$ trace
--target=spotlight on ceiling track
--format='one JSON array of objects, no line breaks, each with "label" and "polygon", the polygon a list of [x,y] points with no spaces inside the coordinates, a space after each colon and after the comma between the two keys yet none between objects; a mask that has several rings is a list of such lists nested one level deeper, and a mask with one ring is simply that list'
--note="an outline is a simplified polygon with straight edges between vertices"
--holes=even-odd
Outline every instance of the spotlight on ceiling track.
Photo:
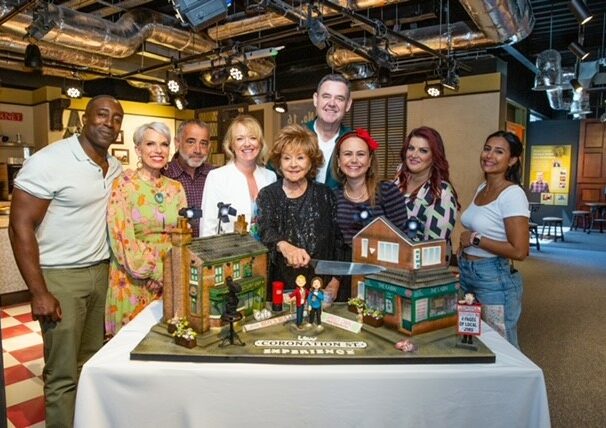
[{"label": "spotlight on ceiling track", "polygon": [[431,97],[438,97],[442,95],[443,93],[443,87],[441,83],[430,83],[426,82],[425,87],[425,92]]},{"label": "spotlight on ceiling track", "polygon": [[248,68],[245,64],[241,63],[234,63],[229,66],[228,71],[229,69],[229,74],[232,80],[238,81],[242,81],[246,79],[248,76]]},{"label": "spotlight on ceiling track", "polygon": [[574,92],[579,93],[580,93],[583,91],[583,87],[579,81],[578,79],[572,79],[571,81],[570,79],[570,84]]},{"label": "spotlight on ceiling track", "polygon": [[321,20],[317,18],[312,18],[308,20],[307,29],[309,38],[313,45],[322,50],[326,47],[329,36],[328,30]]},{"label": "spotlight on ceiling track", "polygon": [[77,99],[81,98],[84,94],[83,87],[83,83],[81,80],[78,80],[67,83],[64,87],[64,93],[68,98]]},{"label": "spotlight on ceiling track", "polygon": [[212,83],[215,84],[220,85],[224,83],[229,79],[230,75],[229,71],[227,68],[221,67],[223,68],[215,68],[211,71],[211,75],[210,78]]},{"label": "spotlight on ceiling track", "polygon": [[26,48],[25,52],[24,61],[25,66],[35,70],[42,70],[42,58],[40,50],[38,46],[30,43]]},{"label": "spotlight on ceiling track", "polygon": [[175,107],[179,110],[183,110],[187,107],[188,103],[186,99],[182,96],[178,96],[173,99]]},{"label": "spotlight on ceiling track", "polygon": [[181,95],[187,92],[187,87],[185,82],[180,72],[176,70],[171,70],[167,72],[166,84],[168,91],[171,95]]},{"label": "spotlight on ceiling track", "polygon": [[589,52],[584,49],[580,44],[574,41],[569,44],[568,48],[581,62],[589,56]]},{"label": "spotlight on ceiling track", "polygon": [[288,110],[288,106],[286,100],[282,97],[281,97],[276,94],[275,98],[274,99],[273,110],[277,112],[278,113],[283,114],[287,112]]},{"label": "spotlight on ceiling track", "polygon": [[443,87],[452,91],[458,91],[459,87],[459,78],[457,74],[453,71],[449,71],[445,77],[441,82]]},{"label": "spotlight on ceiling track", "polygon": [[575,16],[580,25],[583,25],[590,21],[593,17],[593,16],[586,4],[584,0],[570,0],[569,7],[572,12]]},{"label": "spotlight on ceiling track", "polygon": [[180,20],[183,25],[190,25],[196,31],[209,26],[227,16],[228,7],[232,4],[232,0],[169,0],[176,12],[176,17]]}]

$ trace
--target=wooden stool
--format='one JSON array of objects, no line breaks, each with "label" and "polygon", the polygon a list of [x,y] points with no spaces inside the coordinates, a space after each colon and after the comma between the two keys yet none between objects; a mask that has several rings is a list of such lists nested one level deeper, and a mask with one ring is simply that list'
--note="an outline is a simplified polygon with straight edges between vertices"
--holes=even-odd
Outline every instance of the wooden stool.
[{"label": "wooden stool", "polygon": [[540,245],[538,231],[538,224],[533,222],[529,222],[529,228],[530,236],[535,238],[535,243],[530,243],[530,246],[536,246],[538,252],[539,250],[540,252]]},{"label": "wooden stool", "polygon": [[583,232],[586,232],[588,230],[591,220],[590,211],[582,210],[573,210],[572,215],[571,230],[577,230],[580,222],[582,222],[583,228]]},{"label": "wooden stool", "polygon": [[603,229],[605,224],[606,224],[606,219],[600,218],[596,218],[591,220],[591,225],[587,233],[590,233],[590,231],[594,226],[594,224],[599,225],[599,229],[600,233],[603,233]]},{"label": "wooden stool", "polygon": [[[554,236],[554,242],[557,242],[558,238],[564,241],[563,229],[562,228],[563,219],[559,217],[545,217],[541,220],[543,220],[541,236],[545,238],[545,229],[547,226],[547,236]],[[554,235],[551,235],[551,230],[552,226],[554,229]],[[559,229],[559,235],[558,232],[558,227]]]}]

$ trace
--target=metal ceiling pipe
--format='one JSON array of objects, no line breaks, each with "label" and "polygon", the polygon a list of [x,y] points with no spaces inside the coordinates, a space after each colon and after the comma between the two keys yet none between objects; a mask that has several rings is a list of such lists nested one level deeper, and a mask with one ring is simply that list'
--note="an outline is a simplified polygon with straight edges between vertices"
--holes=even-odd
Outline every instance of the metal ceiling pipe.
[{"label": "metal ceiling pipe", "polygon": [[[94,53],[62,48],[58,46],[43,42],[38,42],[37,45],[40,49],[43,58],[59,61],[66,63],[81,64],[85,64],[89,68],[107,71],[112,67],[112,60],[105,56],[101,56]],[[29,42],[18,36],[4,33],[0,33],[0,48],[23,54]]]},{"label": "metal ceiling pipe", "polygon": [[[484,34],[471,30],[469,26],[463,22],[458,22],[451,25],[451,46],[453,50],[466,50],[489,46],[493,46],[494,42],[486,38]],[[412,38],[421,42],[426,46],[437,51],[444,51],[448,49],[447,42],[448,39],[447,34],[440,34],[440,26],[432,26],[403,32],[407,37]],[[352,63],[359,63],[366,62],[366,60],[349,49],[341,48],[336,48],[327,52],[327,62],[331,67],[340,68]],[[389,51],[397,58],[426,54],[423,50],[406,42],[390,43]],[[442,27],[443,32],[446,29]]]},{"label": "metal ceiling pipe", "polygon": [[[176,21],[172,18],[147,9],[138,9],[127,12],[115,23],[106,20],[101,17],[58,6],[48,3],[49,17],[56,25],[41,39],[50,43],[55,43],[69,48],[87,51],[93,51],[99,54],[117,58],[124,58],[135,54],[145,41],[172,48],[182,52],[187,55],[207,52],[217,47],[216,43],[197,34],[172,28]],[[32,17],[30,13],[24,12],[17,15],[2,25],[2,30],[24,36],[27,32],[26,28],[32,23]],[[0,19],[12,10],[11,5],[17,2],[5,0],[0,8]]]},{"label": "metal ceiling pipe", "polygon": [[531,33],[535,23],[535,19],[530,6],[530,0],[458,0],[481,31],[491,40],[498,44],[510,44],[518,42],[526,38]]},{"label": "metal ceiling pipe", "polygon": [[[293,25],[293,21],[276,13],[270,12],[268,13],[244,19],[215,26],[207,30],[207,34],[212,40],[219,41],[259,31]],[[344,0],[334,0],[333,3],[356,10],[360,10],[379,7],[406,2],[410,0],[360,0],[356,1]],[[318,6],[322,16],[327,17],[339,15],[336,11],[328,7]],[[307,13],[307,6],[292,8],[305,16]]]},{"label": "metal ceiling pipe", "polygon": [[[457,22],[450,25],[451,39],[451,50],[457,50],[481,48],[507,43],[511,43],[521,40],[529,35],[534,25],[534,18],[530,9],[529,0],[500,0],[496,2],[492,0],[459,0],[477,25],[480,31],[472,31],[465,22]],[[416,40],[426,46],[438,51],[444,51],[448,49],[448,35],[446,26],[433,26],[402,32],[408,37]],[[368,61],[348,49],[338,48],[327,54],[327,62],[332,67],[339,68],[352,63]],[[423,54],[422,50],[405,42],[396,42],[389,45],[391,54],[398,58],[408,57]]]}]

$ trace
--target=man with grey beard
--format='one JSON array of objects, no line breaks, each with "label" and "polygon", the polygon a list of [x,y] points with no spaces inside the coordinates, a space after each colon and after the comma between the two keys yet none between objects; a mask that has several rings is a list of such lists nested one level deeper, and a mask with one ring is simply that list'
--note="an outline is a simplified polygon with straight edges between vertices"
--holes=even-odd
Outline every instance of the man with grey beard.
[{"label": "man with grey beard", "polygon": [[[201,206],[203,191],[208,172],[214,167],[207,162],[210,149],[210,128],[205,122],[198,120],[188,120],[181,123],[175,136],[175,145],[177,151],[164,172],[166,176],[182,183],[187,197],[188,206],[197,208]],[[190,220],[193,237],[197,238],[200,234],[199,225],[199,218]]]}]

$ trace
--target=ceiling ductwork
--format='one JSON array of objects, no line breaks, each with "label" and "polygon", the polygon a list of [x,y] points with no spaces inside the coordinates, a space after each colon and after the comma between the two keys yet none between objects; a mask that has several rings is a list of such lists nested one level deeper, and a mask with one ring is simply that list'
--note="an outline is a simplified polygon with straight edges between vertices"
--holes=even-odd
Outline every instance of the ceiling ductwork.
[{"label": "ceiling ductwork", "polygon": [[[220,41],[264,30],[289,26],[293,25],[293,21],[277,13],[270,12],[264,14],[231,22],[225,24],[214,26],[206,31],[209,38],[216,41]],[[409,0],[334,0],[333,3],[356,10],[361,10],[379,7],[402,3]],[[333,9],[319,5],[318,6],[321,15],[325,18],[339,14]],[[292,9],[302,16],[307,16],[307,6]]]},{"label": "ceiling ductwork", "polygon": [[[145,9],[139,9],[128,11],[115,23],[106,20],[99,16],[83,13],[50,3],[48,7],[48,15],[49,21],[54,21],[55,26],[42,37],[43,41],[74,49],[93,52],[115,58],[124,58],[135,54],[145,41],[177,50],[187,55],[207,52],[217,47],[216,43],[192,32],[179,30],[171,27],[177,21],[173,18]],[[21,36],[27,35],[27,29],[32,23],[32,15],[27,12],[21,12],[2,24],[2,30]],[[16,1],[4,1],[0,6],[0,19],[8,15],[20,2]]]},{"label": "ceiling ductwork", "polygon": [[[497,2],[490,2],[482,0],[459,0],[473,20],[480,32],[471,30],[465,22],[457,22],[447,26],[436,26],[402,32],[403,35],[437,51],[455,50],[482,48],[517,42],[525,38],[531,33],[534,23],[534,18],[530,9],[529,0],[504,0]],[[338,48],[327,54],[327,61],[331,66],[339,68],[352,63],[360,63],[367,62],[364,58],[347,49]],[[397,58],[409,57],[424,53],[422,49],[407,42],[396,41],[389,44],[390,52]],[[450,46],[448,42],[448,31],[450,31]]]}]

